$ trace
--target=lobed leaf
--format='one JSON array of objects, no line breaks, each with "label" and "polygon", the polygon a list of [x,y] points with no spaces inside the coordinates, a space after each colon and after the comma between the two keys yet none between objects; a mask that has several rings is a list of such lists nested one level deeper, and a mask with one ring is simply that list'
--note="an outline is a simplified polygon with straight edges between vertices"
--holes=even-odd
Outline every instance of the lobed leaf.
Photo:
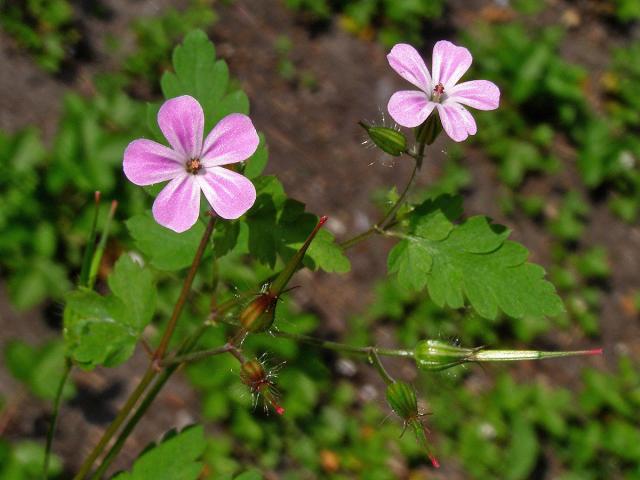
[{"label": "lobed leaf", "polygon": [[453,309],[465,306],[465,297],[479,315],[490,319],[495,318],[500,310],[514,318],[535,317],[560,314],[563,310],[563,305],[552,284],[544,279],[545,272],[542,267],[527,262],[528,252],[521,244],[507,240],[510,232],[505,227],[491,223],[487,217],[479,216],[472,217],[458,224],[452,223],[461,213],[459,197],[441,196],[434,201],[430,199],[413,211],[409,221],[409,233],[391,251],[388,258],[389,273],[396,273],[401,286],[415,291],[426,287],[433,301],[441,307],[447,305]]}]

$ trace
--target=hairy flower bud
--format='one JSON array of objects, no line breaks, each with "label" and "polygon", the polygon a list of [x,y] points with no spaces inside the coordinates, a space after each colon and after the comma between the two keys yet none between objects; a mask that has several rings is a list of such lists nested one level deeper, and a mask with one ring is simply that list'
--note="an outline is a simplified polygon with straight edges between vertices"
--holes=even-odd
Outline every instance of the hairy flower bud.
[{"label": "hairy flower bud", "polygon": [[386,394],[387,401],[392,410],[400,417],[406,421],[418,417],[418,411],[417,400],[415,392],[411,386],[404,382],[397,382],[397,381],[387,385]]},{"label": "hairy flower bud", "polygon": [[275,318],[275,313],[278,297],[268,292],[261,294],[250,303],[241,313],[239,319],[242,326],[246,331],[251,333],[260,332],[267,330],[272,326]]},{"label": "hairy flower bud", "polygon": [[601,355],[602,349],[571,351],[559,351],[513,350],[491,350],[481,347],[472,349],[459,347],[437,340],[426,340],[419,343],[414,350],[414,356],[417,366],[423,370],[437,371],[447,369],[468,362],[485,362],[537,360],[572,356]]},{"label": "hairy flower bud", "polygon": [[413,431],[419,443],[423,445],[432,464],[435,468],[439,468],[439,463],[435,456],[431,452],[427,436],[428,431],[421,418],[424,414],[419,413],[418,409],[417,398],[414,390],[411,386],[404,382],[395,381],[389,384],[386,391],[387,402],[392,409],[404,422],[405,428],[410,427]]},{"label": "hairy flower bud", "polygon": [[283,415],[285,411],[283,407],[278,402],[278,396],[275,389],[274,380],[275,376],[273,372],[268,372],[260,361],[256,359],[253,359],[242,363],[240,374],[241,381],[248,386],[255,398],[256,405],[260,395],[264,400],[266,410],[266,405],[270,405],[279,415]]},{"label": "hairy flower bud", "polygon": [[374,126],[368,125],[363,122],[358,122],[365,130],[374,144],[383,151],[393,156],[400,156],[406,151],[407,145],[407,140],[403,133],[397,130],[391,128],[380,126]]}]

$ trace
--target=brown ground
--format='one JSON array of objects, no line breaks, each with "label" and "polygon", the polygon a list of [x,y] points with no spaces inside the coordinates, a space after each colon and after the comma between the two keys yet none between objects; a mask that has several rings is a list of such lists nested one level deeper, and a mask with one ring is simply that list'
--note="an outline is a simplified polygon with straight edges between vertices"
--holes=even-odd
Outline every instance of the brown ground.
[{"label": "brown ground", "polygon": [[[369,197],[375,189],[393,184],[400,185],[409,174],[408,166],[361,147],[362,133],[356,123],[360,119],[378,120],[390,95],[404,83],[387,67],[384,50],[379,45],[355,39],[334,26],[312,38],[307,28],[276,0],[237,0],[234,6],[219,8],[221,19],[210,32],[219,52],[251,99],[253,120],[266,135],[270,149],[269,172],[277,174],[292,196],[305,202],[311,211],[331,216],[331,227],[341,238],[363,229],[377,218]],[[91,92],[91,75],[114,65],[102,52],[104,33],[116,33],[126,41],[126,24],[137,16],[154,14],[172,1],[104,1],[115,14],[107,23],[92,19],[87,23],[91,38],[96,38],[94,60],[79,65],[75,75],[65,80],[55,79],[42,72],[0,32],[0,127],[11,132],[32,123],[41,128],[49,139],[55,130],[61,96],[67,88]],[[640,324],[621,305],[630,292],[640,290],[640,276],[636,273],[640,251],[640,229],[613,219],[605,205],[594,206],[584,244],[608,246],[613,273],[604,301],[600,342],[607,350],[604,361],[595,360],[591,363],[614,366],[617,351],[633,351],[640,358]],[[79,464],[142,371],[146,360],[141,352],[129,364],[113,370],[75,376],[82,388],[82,396],[63,408],[56,448],[72,471]],[[302,273],[298,298],[302,305],[321,312],[326,329],[339,333],[348,328],[345,321],[371,299],[372,280],[384,274],[387,244],[376,239],[352,249],[353,272],[343,277]],[[549,239],[538,226],[526,218],[504,219],[497,204],[498,183],[495,167],[473,148],[463,162],[471,169],[473,180],[466,206],[469,213],[487,213],[513,228],[515,237],[530,248],[535,261],[549,262]],[[131,438],[118,465],[127,466],[143,445],[172,426],[187,424],[199,413],[196,397],[182,379],[176,378]],[[600,71],[607,57],[606,39],[621,40],[607,25],[592,22],[593,1],[569,2],[554,1],[545,21],[552,22],[564,15],[571,4],[582,21],[568,35],[565,57]],[[0,368],[0,393],[18,405],[4,431],[9,437],[43,437],[43,416],[49,406],[31,399],[17,398],[15,382]],[[35,343],[55,334],[45,326],[39,311],[14,313],[3,294],[0,298],[1,343],[16,336]],[[279,35],[287,35],[294,45],[291,56],[298,70],[311,72],[318,82],[316,90],[289,83],[276,73],[278,56],[273,45]],[[574,152],[568,146],[560,150],[566,169],[548,182],[530,181],[525,188],[547,195],[551,204],[560,202],[556,187],[577,187]],[[495,14],[492,1],[453,1],[450,13],[437,30],[469,28],[476,16]],[[553,367],[521,367],[521,375],[548,373],[550,382],[575,382],[578,363],[568,362]],[[425,184],[437,174],[447,143],[441,139],[433,149],[434,155],[420,181]],[[566,332],[551,343],[571,348],[582,346],[586,343]],[[463,477],[450,470],[444,478]]]}]

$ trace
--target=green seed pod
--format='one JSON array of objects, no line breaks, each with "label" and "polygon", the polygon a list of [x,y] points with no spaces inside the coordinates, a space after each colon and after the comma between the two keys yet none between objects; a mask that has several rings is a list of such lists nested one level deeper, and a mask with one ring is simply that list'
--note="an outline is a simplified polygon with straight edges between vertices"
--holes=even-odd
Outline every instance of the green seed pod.
[{"label": "green seed pod", "polygon": [[387,402],[393,411],[400,417],[406,421],[417,418],[418,416],[418,411],[417,400],[415,392],[411,386],[404,382],[395,382],[388,385],[386,391]]},{"label": "green seed pod", "polygon": [[438,340],[426,340],[419,343],[414,350],[414,357],[417,365],[421,370],[438,371],[443,370],[466,362],[474,354],[475,350],[453,346]]},{"label": "green seed pod", "polygon": [[402,132],[391,128],[379,126],[371,126],[362,122],[358,122],[367,132],[373,143],[379,148],[385,152],[393,156],[400,156],[406,151],[407,145],[407,140],[405,136]]}]

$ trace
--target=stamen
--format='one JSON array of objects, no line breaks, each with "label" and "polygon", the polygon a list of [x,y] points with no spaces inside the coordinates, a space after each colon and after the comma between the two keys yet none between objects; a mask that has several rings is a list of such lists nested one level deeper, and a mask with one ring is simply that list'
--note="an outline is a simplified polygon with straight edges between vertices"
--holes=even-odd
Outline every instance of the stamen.
[{"label": "stamen", "polygon": [[439,101],[441,97],[444,93],[444,86],[442,83],[438,83],[434,88],[433,99],[435,101]]},{"label": "stamen", "polygon": [[192,159],[191,159],[186,162],[186,171],[191,174],[196,175],[203,167],[202,163],[201,163],[200,159],[196,158]]}]

